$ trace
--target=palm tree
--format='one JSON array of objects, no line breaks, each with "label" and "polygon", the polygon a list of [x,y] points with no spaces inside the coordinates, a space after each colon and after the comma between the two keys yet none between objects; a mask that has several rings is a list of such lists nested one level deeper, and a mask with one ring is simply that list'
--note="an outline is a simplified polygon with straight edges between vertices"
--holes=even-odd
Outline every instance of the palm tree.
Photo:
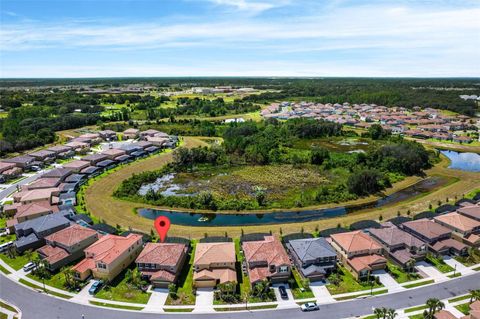
[{"label": "palm tree", "polygon": [[386,314],[386,308],[382,307],[383,308],[375,308],[374,311],[374,315],[375,315],[377,319],[380,319],[385,318]]},{"label": "palm tree", "polygon": [[425,310],[424,315],[425,318],[428,319],[433,319],[436,312],[443,309],[445,306],[445,304],[438,299],[436,298],[431,298],[427,300],[426,305],[428,306],[428,310]]},{"label": "palm tree", "polygon": [[411,272],[412,273],[416,263],[416,260],[413,258],[412,258],[408,260],[406,264],[408,274],[409,276]]},{"label": "palm tree", "polygon": [[63,275],[64,273],[65,280],[65,284],[67,288],[71,289],[75,289],[77,286],[77,282],[74,277],[74,271],[69,267],[64,267],[62,270]]},{"label": "palm tree", "polygon": [[474,301],[480,300],[480,289],[475,289],[477,290],[470,290],[470,295],[471,293],[470,299],[470,303],[472,303]]},{"label": "palm tree", "polygon": [[389,308],[388,310],[387,308],[386,318],[389,319],[394,319],[398,314],[395,309],[393,309]]}]

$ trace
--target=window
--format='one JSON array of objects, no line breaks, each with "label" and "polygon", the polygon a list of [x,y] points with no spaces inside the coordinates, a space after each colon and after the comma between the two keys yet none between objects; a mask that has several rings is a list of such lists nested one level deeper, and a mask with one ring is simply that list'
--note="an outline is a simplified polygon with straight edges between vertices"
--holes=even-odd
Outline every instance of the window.
[{"label": "window", "polygon": [[288,268],[289,270],[288,266],[283,266],[279,267],[279,272],[281,273],[288,272]]},{"label": "window", "polygon": [[102,269],[106,269],[106,264],[100,262],[98,263],[97,264],[97,268]]}]

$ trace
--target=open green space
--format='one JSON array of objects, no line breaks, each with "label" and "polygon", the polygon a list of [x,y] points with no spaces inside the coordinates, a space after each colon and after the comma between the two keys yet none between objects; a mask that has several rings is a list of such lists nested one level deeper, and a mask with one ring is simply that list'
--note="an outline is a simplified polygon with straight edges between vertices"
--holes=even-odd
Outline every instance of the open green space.
[{"label": "open green space", "polygon": [[[22,278],[18,280],[20,281],[19,282],[25,285],[38,290],[44,291],[43,286],[40,286],[36,284],[30,282]],[[55,291],[53,291],[46,289],[45,292],[51,295],[52,295],[65,299],[70,299],[73,297],[68,295],[59,293]]]},{"label": "open green space", "polygon": [[3,254],[0,254],[0,259],[1,259],[7,264],[11,267],[16,270],[20,270],[23,266],[29,262],[34,259],[36,253],[33,253],[33,254],[30,260],[27,255],[27,254],[20,255],[16,255],[12,258],[6,254],[1,253]]},{"label": "open green space", "polygon": [[143,310],[143,307],[133,306],[124,305],[120,305],[108,303],[99,302],[95,301],[89,301],[90,304],[103,307],[115,308],[119,309],[130,310],[140,311]]},{"label": "open green space", "polygon": [[152,294],[148,292],[144,292],[138,288],[128,283],[127,279],[129,279],[125,276],[125,272],[123,272],[112,282],[106,285],[98,292],[95,295],[96,298],[117,301],[128,302],[142,304],[146,304]]},{"label": "open green space", "polygon": [[347,269],[340,265],[337,269],[337,274],[332,276],[339,276],[338,281],[335,280],[335,283],[339,283],[337,284],[331,283],[326,286],[329,291],[332,295],[347,293],[383,287],[382,283],[376,283],[375,281],[367,282],[368,281],[361,282],[357,281],[353,276]]}]

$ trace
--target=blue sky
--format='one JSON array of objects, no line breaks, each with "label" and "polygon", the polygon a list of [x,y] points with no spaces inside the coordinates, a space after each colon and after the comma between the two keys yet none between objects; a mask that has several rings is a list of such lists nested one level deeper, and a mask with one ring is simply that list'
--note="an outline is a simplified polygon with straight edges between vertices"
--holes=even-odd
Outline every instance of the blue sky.
[{"label": "blue sky", "polygon": [[0,0],[0,77],[189,76],[412,76],[416,77],[457,76],[480,76],[480,0],[377,0],[369,1],[329,0],[61,0]]}]

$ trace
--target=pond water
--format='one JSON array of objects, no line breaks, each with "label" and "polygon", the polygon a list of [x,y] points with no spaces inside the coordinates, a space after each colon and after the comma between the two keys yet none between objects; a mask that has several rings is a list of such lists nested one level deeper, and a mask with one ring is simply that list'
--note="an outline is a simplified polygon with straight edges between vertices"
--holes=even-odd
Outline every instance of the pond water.
[{"label": "pond water", "polygon": [[451,162],[449,168],[464,170],[465,171],[480,172],[480,155],[477,153],[468,152],[464,152],[446,151],[444,149],[441,153],[449,158]]},{"label": "pond water", "polygon": [[188,226],[243,226],[265,224],[279,224],[286,223],[305,222],[335,217],[359,211],[370,208],[380,207],[394,203],[423,194],[443,185],[449,181],[445,177],[433,176],[425,179],[409,187],[370,203],[359,205],[344,206],[324,209],[305,210],[297,211],[281,211],[263,214],[253,214],[249,213],[237,214],[207,213],[192,213],[175,211],[144,209],[139,209],[139,215],[149,219],[154,219],[160,216],[168,216],[173,224]]}]

